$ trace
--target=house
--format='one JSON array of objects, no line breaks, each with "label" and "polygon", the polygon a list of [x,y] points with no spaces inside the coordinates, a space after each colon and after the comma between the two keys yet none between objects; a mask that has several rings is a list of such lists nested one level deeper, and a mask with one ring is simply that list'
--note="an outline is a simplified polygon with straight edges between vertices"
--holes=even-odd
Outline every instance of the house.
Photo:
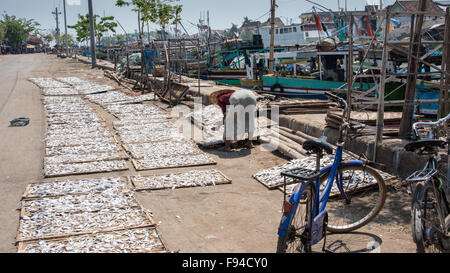
[{"label": "house", "polygon": [[[418,1],[398,1],[398,0],[392,5],[391,6],[391,11],[394,12],[413,12],[418,10]],[[433,1],[431,0],[427,0],[426,7],[425,11],[434,12],[444,12],[444,10],[437,4]],[[404,16],[400,17],[396,17],[399,21],[402,26],[405,26],[410,25],[411,21],[411,16]],[[426,16],[424,21],[431,20],[442,20],[443,18],[436,16]]]},{"label": "house", "polygon": [[[294,46],[304,44],[306,43],[303,32],[302,32],[300,24],[293,24],[291,25],[287,25],[276,27],[275,26],[274,45],[275,47],[290,46]],[[265,48],[270,47],[271,31],[271,26],[264,26],[259,29],[259,34],[260,34]]]}]

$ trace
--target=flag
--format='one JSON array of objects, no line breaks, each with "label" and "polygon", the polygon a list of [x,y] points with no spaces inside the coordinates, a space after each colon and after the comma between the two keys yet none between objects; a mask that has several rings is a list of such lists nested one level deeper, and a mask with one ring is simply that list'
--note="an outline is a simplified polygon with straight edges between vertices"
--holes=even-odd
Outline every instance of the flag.
[{"label": "flag", "polygon": [[324,30],[323,25],[320,20],[320,18],[317,14],[313,12],[313,14],[315,21],[317,29],[320,31]]},{"label": "flag", "polygon": [[375,34],[374,34],[372,29],[371,26],[369,19],[368,15],[367,17],[366,15],[366,21],[367,31],[367,35],[370,36],[375,36]]}]

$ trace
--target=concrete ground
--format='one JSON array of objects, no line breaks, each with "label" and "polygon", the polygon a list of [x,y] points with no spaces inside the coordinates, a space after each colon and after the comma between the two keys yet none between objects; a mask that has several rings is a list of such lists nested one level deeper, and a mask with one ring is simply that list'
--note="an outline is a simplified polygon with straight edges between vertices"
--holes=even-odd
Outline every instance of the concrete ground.
[{"label": "concrete ground", "polygon": [[[271,191],[251,178],[257,171],[285,163],[286,159],[277,154],[261,151],[258,146],[254,150],[242,149],[230,153],[216,150],[204,150],[218,162],[217,166],[199,168],[216,168],[232,179],[233,184],[212,187],[170,190],[136,193],[137,198],[144,206],[152,211],[160,232],[170,250],[185,252],[208,252],[227,253],[231,252],[270,253],[276,250],[278,224],[281,216],[282,193],[277,190]],[[54,55],[35,54],[4,56],[0,59],[0,134],[3,138],[0,144],[0,228],[0,252],[17,252],[14,242],[18,227],[20,198],[29,183],[43,180],[41,176],[44,148],[42,140],[45,133],[45,120],[39,88],[26,79],[33,77],[46,77],[73,76],[88,80],[105,83],[117,87],[114,82],[103,77],[102,71],[90,69],[88,65],[67,59],[57,59]],[[327,246],[337,252],[368,252],[376,245],[375,251],[384,252],[415,252],[415,246],[412,241],[409,220],[410,197],[401,186],[389,191],[385,206],[379,216],[373,222],[354,233],[328,236]],[[10,120],[19,117],[31,117],[30,126],[17,128],[8,127]],[[130,175],[137,174],[130,163],[131,171],[81,176],[75,178]],[[116,119],[99,107],[91,104],[107,122],[109,126]],[[139,172],[139,174],[170,173],[180,172],[184,169]]]}]

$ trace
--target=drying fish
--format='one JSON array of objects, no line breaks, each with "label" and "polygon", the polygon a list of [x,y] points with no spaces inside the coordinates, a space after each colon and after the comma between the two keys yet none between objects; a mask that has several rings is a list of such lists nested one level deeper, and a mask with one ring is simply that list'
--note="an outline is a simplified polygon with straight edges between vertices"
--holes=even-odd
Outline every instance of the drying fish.
[{"label": "drying fish", "polygon": [[147,228],[143,229],[136,229],[104,233],[98,233],[86,235],[73,236],[73,237],[56,240],[41,240],[33,242],[25,243],[23,247],[19,249],[19,253],[144,253],[165,251],[165,248],[154,228]]},{"label": "drying fish", "polygon": [[53,87],[51,88],[44,88],[43,90],[43,94],[46,96],[61,96],[74,95],[78,95],[78,91],[75,90],[71,88],[62,87],[62,88]]},{"label": "drying fish", "polygon": [[113,190],[106,190],[99,193],[92,193],[85,195],[70,195],[29,200],[22,203],[22,211],[23,215],[31,215],[35,214],[46,215],[50,215],[68,213],[73,213],[94,212],[106,209],[123,209],[135,207],[138,207],[138,204],[133,197],[131,191],[119,193]]},{"label": "drying fish", "polygon": [[29,80],[34,83],[41,88],[68,88],[69,86],[65,84],[58,81],[54,80],[50,78],[30,78]]},{"label": "drying fish", "polygon": [[184,139],[185,137],[182,135],[176,132],[171,131],[167,131],[161,130],[163,131],[156,131],[151,134],[141,134],[138,132],[133,132],[129,134],[120,134],[119,137],[122,142],[127,144],[138,143],[154,142],[169,141],[179,141]]},{"label": "drying fish", "polygon": [[57,147],[47,147],[46,150],[46,155],[49,156],[53,156],[69,154],[77,154],[84,155],[93,153],[112,152],[116,152],[120,151],[120,148],[117,143],[97,143],[99,144],[85,145],[81,146]]},{"label": "drying fish", "polygon": [[109,208],[94,212],[70,213],[62,213],[48,214],[36,212],[26,216],[21,216],[19,231],[18,241],[33,239],[39,239],[48,236],[55,236],[74,235],[78,233],[104,231],[114,229],[121,229],[139,227],[149,226],[153,224],[145,210],[140,208],[127,208],[117,209]]},{"label": "drying fish", "polygon": [[170,174],[159,176],[138,176],[132,177],[132,181],[138,190],[147,190],[168,189],[172,189],[190,187],[203,187],[207,186],[223,184],[232,182],[222,175],[223,174],[216,170],[195,170],[189,172],[177,174]]},{"label": "drying fish", "polygon": [[195,166],[208,165],[215,164],[215,161],[205,154],[201,154],[197,155],[174,155],[166,157],[161,157],[157,155],[149,156],[142,159],[138,159],[134,161],[136,165],[135,167],[140,170],[151,169],[169,168],[187,166]]},{"label": "drying fish", "polygon": [[126,183],[124,178],[115,178],[112,177],[108,178],[91,179],[75,180],[71,180],[51,182],[42,183],[38,183],[30,185],[24,195],[25,198],[41,198],[51,196],[74,195],[78,194],[82,194],[99,193],[108,190],[113,191],[119,193],[126,191],[127,187]]},{"label": "drying fish", "polygon": [[81,154],[66,154],[57,156],[45,157],[44,160],[45,164],[60,164],[77,163],[81,163],[97,161],[116,160],[124,159],[124,155],[115,151],[110,152],[99,153]]},{"label": "drying fish", "polygon": [[61,164],[46,164],[44,167],[44,175],[47,177],[54,177],[67,175],[80,174],[96,173],[100,172],[121,171],[129,169],[126,165],[124,160],[116,160],[114,161],[101,161],[85,163]]},{"label": "drying fish", "polygon": [[199,154],[202,153],[193,142],[187,141],[169,141],[165,142],[144,143],[140,144],[132,144],[128,145],[129,151],[133,158],[137,159],[141,159],[147,157],[162,156],[185,155]]},{"label": "drying fish", "polygon": [[113,138],[109,137],[87,138],[77,138],[73,137],[69,139],[65,139],[51,138],[46,141],[46,147],[65,147],[70,146],[89,145],[94,145],[104,143],[114,143],[115,141]]}]

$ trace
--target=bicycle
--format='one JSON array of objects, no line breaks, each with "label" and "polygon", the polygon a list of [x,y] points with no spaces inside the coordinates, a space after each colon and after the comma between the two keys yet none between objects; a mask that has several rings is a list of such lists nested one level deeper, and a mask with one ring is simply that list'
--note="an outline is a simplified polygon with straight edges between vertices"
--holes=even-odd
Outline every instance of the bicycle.
[{"label": "bicycle", "polygon": [[[405,180],[411,185],[415,183],[413,194],[411,209],[411,222],[413,239],[416,245],[418,253],[437,252],[450,252],[450,206],[449,202],[450,194],[450,180],[445,178],[445,174],[442,174],[439,170],[439,148],[444,148],[448,146],[447,155],[450,155],[450,135],[445,141],[438,138],[445,136],[443,125],[450,119],[450,114],[448,116],[435,122],[418,122],[413,125],[413,130],[416,141],[409,143],[404,147],[406,151],[415,152],[420,155],[429,156],[426,164],[423,169],[413,173]],[[432,128],[423,139],[418,128],[419,126]],[[447,181],[447,186],[446,188],[443,181]],[[447,177],[450,178],[450,172]]]},{"label": "bicycle", "polygon": [[[320,169],[320,160],[324,153],[333,154],[333,148],[327,141],[327,137],[323,136],[318,140],[309,140],[303,143],[303,148],[311,154],[316,154],[316,169],[312,170],[300,168],[288,170],[281,173],[284,178],[284,192],[283,213],[279,227],[277,249],[277,253],[296,252],[312,252],[312,246],[318,243],[324,238],[322,251],[325,251],[326,239],[326,232],[343,233],[349,232],[360,228],[374,219],[383,207],[386,197],[386,188],[384,180],[380,174],[366,162],[359,160],[353,160],[346,162],[342,162],[342,155],[349,124],[347,120],[340,126],[337,147],[333,164],[324,168]],[[327,92],[326,96],[344,106],[343,119],[347,116],[348,107],[345,100]],[[298,183],[288,202],[286,188],[288,178],[293,183]]]}]

